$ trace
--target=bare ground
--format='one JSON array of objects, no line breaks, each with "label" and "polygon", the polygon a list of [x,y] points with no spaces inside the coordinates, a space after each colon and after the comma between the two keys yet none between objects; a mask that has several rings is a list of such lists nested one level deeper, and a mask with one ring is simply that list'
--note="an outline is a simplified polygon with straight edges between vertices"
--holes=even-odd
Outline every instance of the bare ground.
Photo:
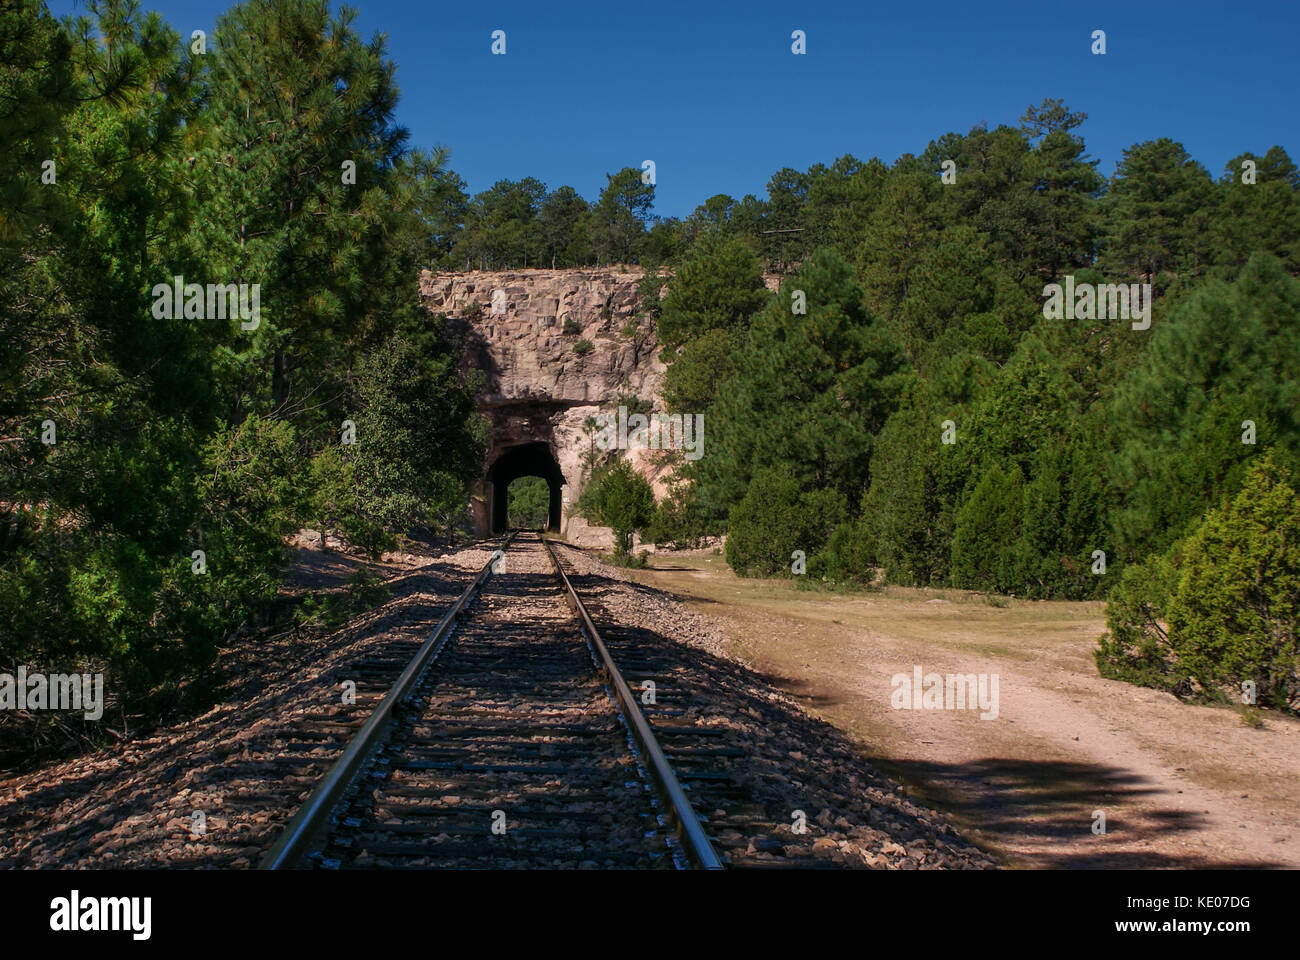
[{"label": "bare ground", "polygon": [[[950,811],[967,832],[1015,866],[1121,868],[1300,867],[1300,720],[1266,712],[1262,729],[1247,727],[1233,708],[1187,705],[1168,694],[1099,678],[1091,654],[1104,628],[1104,604],[1014,601],[995,608],[977,593],[896,589],[850,595],[798,589],[789,581],[741,580],[712,552],[660,553],[634,579],[681,595],[689,609],[716,619],[728,638],[731,652],[774,679],[808,708],[860,742],[873,763],[903,779],[925,798]],[[892,709],[891,678],[918,665],[927,673],[999,674],[999,716],[982,721],[976,711]],[[1105,813],[1106,834],[1093,833],[1094,812]]]},{"label": "bare ground", "polygon": [[[401,667],[469,578],[489,558],[490,544],[447,552],[387,557],[381,568],[394,596],[335,631],[298,631],[242,642],[222,652],[220,666],[228,681],[224,701],[205,714],[78,758],[0,780],[0,867],[249,868],[256,862],[386,688],[374,685],[350,707],[339,705],[339,681],[356,676],[360,661],[381,654]],[[727,641],[712,621],[685,610],[667,595],[626,582],[619,572],[572,551],[565,551],[579,571],[580,590],[596,595],[598,608],[627,630],[664,641],[682,652],[673,682],[686,693],[684,720],[723,727],[743,750],[734,773],[741,785],[751,784],[753,804],[738,815],[760,820],[746,830],[724,827],[717,840],[748,865],[864,867],[875,869],[988,869],[995,862],[913,792],[869,764],[851,738],[808,712],[721,650]],[[338,591],[359,564],[355,556],[317,550],[314,537],[295,542],[297,552],[290,593]],[[807,812],[807,829],[797,836],[788,817],[796,809]],[[729,811],[704,811],[715,820]]]}]

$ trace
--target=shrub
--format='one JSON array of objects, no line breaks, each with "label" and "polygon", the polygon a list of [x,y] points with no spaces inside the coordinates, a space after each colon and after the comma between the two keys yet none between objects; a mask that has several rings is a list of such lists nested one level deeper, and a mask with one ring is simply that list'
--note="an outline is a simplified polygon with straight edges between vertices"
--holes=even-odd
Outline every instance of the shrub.
[{"label": "shrub", "polygon": [[1015,583],[1014,567],[1023,497],[1023,484],[1019,468],[1013,465],[1009,472],[994,464],[983,476],[958,513],[953,537],[951,577],[955,586],[972,589],[1003,590]]},{"label": "shrub", "polygon": [[633,569],[643,569],[648,565],[649,550],[643,550],[635,553],[629,552],[620,556],[616,556],[616,562],[622,566]]},{"label": "shrub", "polygon": [[570,317],[566,316],[563,322],[562,331],[563,335],[577,335],[581,329],[580,325]]},{"label": "shrub", "polygon": [[1168,689],[1181,694],[1199,691],[1215,699],[1227,695],[1239,701],[1244,681],[1255,683],[1259,703],[1293,711],[1300,707],[1300,645],[1296,639],[1300,616],[1300,502],[1285,470],[1268,453],[1252,466],[1238,495],[1219,509],[1209,511],[1190,534],[1145,569],[1129,568],[1108,605],[1108,630],[1095,654],[1101,674]]},{"label": "shrub", "polygon": [[792,553],[801,549],[809,558],[826,543],[831,531],[844,515],[844,505],[834,490],[804,490],[802,484],[784,467],[766,469],[755,476],[741,500],[731,511],[726,549],[727,563],[741,576],[791,575]]},{"label": "shrub", "polygon": [[835,527],[825,545],[808,560],[808,576],[835,582],[869,584],[875,580],[874,547],[869,531],[863,522],[857,520],[843,523]]},{"label": "shrub", "polygon": [[1166,617],[1180,669],[1206,690],[1229,690],[1239,697],[1243,681],[1256,683],[1259,702],[1281,709],[1300,708],[1300,647],[1296,639],[1300,621],[1300,504],[1285,472],[1267,455],[1251,469],[1239,495],[1222,509],[1211,511],[1185,542],[1179,580]]},{"label": "shrub", "polygon": [[693,485],[680,483],[656,504],[652,519],[646,530],[646,537],[658,546],[662,545],[677,549],[697,549],[709,532],[706,518],[700,509]]},{"label": "shrub", "polygon": [[1177,682],[1172,675],[1169,640],[1164,623],[1166,609],[1175,571],[1174,566],[1166,556],[1158,556],[1145,563],[1127,566],[1121,573],[1119,583],[1112,589],[1107,606],[1107,631],[1094,655],[1101,676],[1160,689],[1172,690]]},{"label": "shrub", "polygon": [[654,504],[653,492],[648,482],[634,470],[628,461],[620,459],[594,473],[579,499],[578,511],[591,522],[611,527],[614,534],[616,557],[623,558],[631,550],[633,533],[644,528],[652,520]]},{"label": "shrub", "polygon": [[573,352],[579,356],[583,356],[592,351],[594,347],[593,343],[588,339],[584,338],[577,341],[573,347]]},{"label": "shrub", "polygon": [[401,531],[421,525],[437,529],[451,527],[464,509],[467,485],[478,474],[482,459],[484,439],[472,389],[461,379],[456,361],[447,355],[432,356],[409,338],[395,336],[364,357],[358,367],[356,388],[358,412],[354,464],[360,511],[374,523]]},{"label": "shrub", "polygon": [[364,550],[373,558],[394,547],[397,541],[379,525],[364,515],[360,506],[353,463],[339,446],[331,446],[324,449],[312,459],[308,472],[307,519],[319,527],[323,548],[329,532],[338,531],[347,542]]},{"label": "shrub", "polygon": [[549,517],[550,501],[550,489],[548,483],[541,477],[530,476],[519,478],[510,484],[507,495],[507,522],[509,526],[530,529],[537,529],[545,526]]}]

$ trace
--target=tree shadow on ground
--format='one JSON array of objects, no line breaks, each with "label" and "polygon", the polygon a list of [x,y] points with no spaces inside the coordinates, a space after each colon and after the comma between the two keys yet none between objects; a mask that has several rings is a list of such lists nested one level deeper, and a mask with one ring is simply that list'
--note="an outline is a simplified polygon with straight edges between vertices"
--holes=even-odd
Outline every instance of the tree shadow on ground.
[{"label": "tree shadow on ground", "polygon": [[[869,746],[785,701],[768,699],[762,691],[779,688],[807,707],[826,707],[838,702],[832,697],[816,694],[808,682],[749,667],[686,645],[656,630],[623,625],[614,617],[597,614],[619,589],[629,590],[639,598],[662,598],[666,592],[596,574],[578,574],[571,577],[602,632],[608,629],[621,645],[644,649],[674,645],[688,652],[690,678],[703,702],[705,690],[725,695],[732,716],[756,712],[764,729],[746,760],[748,778],[800,785],[805,794],[817,783],[824,793],[816,799],[804,795],[802,801],[813,805],[837,802],[836,783],[850,774],[881,787],[891,799],[900,782],[924,803],[944,809],[978,833],[979,842],[993,849],[1026,843],[1040,848],[1016,865],[1065,869],[1250,868],[1285,867],[1285,863],[1238,860],[1189,849],[1186,853],[1132,849],[1132,843],[1199,831],[1208,825],[1203,813],[1152,804],[1164,789],[1122,765],[1030,760],[994,756],[966,763],[898,762],[873,756]],[[763,741],[814,745],[802,761],[763,746]],[[1093,835],[1094,810],[1105,811],[1106,835]],[[853,802],[841,803],[835,811],[854,821]]]}]

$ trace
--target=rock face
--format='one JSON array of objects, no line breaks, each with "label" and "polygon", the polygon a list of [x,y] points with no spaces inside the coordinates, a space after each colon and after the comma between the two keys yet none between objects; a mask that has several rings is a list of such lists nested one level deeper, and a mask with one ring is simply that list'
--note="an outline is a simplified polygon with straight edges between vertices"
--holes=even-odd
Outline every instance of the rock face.
[{"label": "rock face", "polygon": [[[662,411],[658,395],[664,375],[656,334],[647,318],[638,316],[637,286],[643,274],[639,267],[604,269],[541,270],[421,274],[420,290],[426,309],[464,322],[469,333],[465,364],[482,370],[487,377],[478,408],[492,424],[483,478],[471,501],[481,536],[504,525],[505,487],[518,476],[544,476],[552,486],[552,527],[566,533],[572,543],[608,544],[608,530],[591,528],[570,513],[586,479],[584,457],[594,450],[594,434],[583,429],[588,417],[616,412],[621,398],[634,397]],[[670,468],[664,452],[634,449],[627,454],[637,469],[650,479],[658,497],[664,492],[663,478]],[[592,346],[585,352],[574,349],[584,340]]]}]

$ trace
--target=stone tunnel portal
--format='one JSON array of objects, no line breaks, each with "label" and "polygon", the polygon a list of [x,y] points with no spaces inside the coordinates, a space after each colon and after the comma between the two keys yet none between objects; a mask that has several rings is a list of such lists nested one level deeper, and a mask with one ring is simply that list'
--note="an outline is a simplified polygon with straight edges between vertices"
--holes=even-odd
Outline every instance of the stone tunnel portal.
[{"label": "stone tunnel portal", "polygon": [[548,530],[557,531],[561,530],[562,508],[562,490],[565,480],[549,444],[545,442],[530,442],[506,448],[490,466],[486,476],[491,492],[491,529],[494,534],[505,532],[507,522],[507,492],[510,484],[521,477],[536,476],[545,480],[549,488]]}]

